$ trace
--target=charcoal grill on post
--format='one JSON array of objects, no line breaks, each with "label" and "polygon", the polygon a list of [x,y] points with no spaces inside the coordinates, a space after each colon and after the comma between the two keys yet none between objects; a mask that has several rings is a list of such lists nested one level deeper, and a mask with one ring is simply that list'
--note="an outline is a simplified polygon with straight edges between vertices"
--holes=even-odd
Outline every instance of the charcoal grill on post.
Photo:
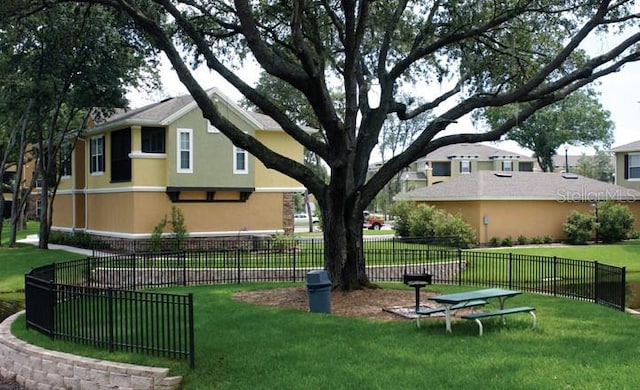
[{"label": "charcoal grill on post", "polygon": [[415,274],[407,274],[406,271],[403,275],[403,283],[415,289],[415,309],[417,313],[420,309],[420,288],[432,283],[432,275],[427,273]]}]

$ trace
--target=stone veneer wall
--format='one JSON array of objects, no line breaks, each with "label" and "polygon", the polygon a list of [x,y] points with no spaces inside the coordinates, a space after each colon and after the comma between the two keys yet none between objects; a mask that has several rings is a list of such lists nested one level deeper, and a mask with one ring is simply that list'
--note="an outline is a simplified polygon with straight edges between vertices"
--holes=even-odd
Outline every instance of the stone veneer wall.
[{"label": "stone veneer wall", "polygon": [[149,389],[160,390],[172,390],[181,388],[182,376],[168,377],[169,369],[163,368],[141,366],[95,359],[49,350],[29,344],[13,336],[10,331],[11,325],[23,311],[13,315],[0,324],[0,376],[8,380],[17,382],[21,388],[43,390],[74,389],[98,389],[145,390]]}]

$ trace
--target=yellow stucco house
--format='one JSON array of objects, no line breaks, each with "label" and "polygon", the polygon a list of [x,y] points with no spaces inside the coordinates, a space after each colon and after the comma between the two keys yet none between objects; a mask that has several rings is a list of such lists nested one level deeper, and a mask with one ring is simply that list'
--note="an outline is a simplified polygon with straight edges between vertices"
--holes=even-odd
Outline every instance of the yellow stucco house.
[{"label": "yellow stucco house", "polygon": [[[147,238],[165,214],[170,216],[172,205],[181,209],[190,237],[226,236],[244,234],[287,232],[293,230],[293,193],[305,191],[300,183],[276,171],[268,169],[258,160],[233,144],[205,119],[191,96],[179,96],[134,110],[118,112],[83,133],[73,151],[71,173],[62,178],[54,203],[53,230],[72,232],[82,231],[95,236],[129,239]],[[289,136],[269,117],[242,109],[217,90],[212,88],[209,93],[219,110],[233,123],[275,151],[297,161],[303,161],[303,147]]]},{"label": "yellow stucco house", "polygon": [[446,182],[396,195],[395,200],[409,200],[433,205],[450,213],[460,215],[476,230],[478,242],[482,244],[489,243],[492,237],[504,238],[510,236],[515,239],[521,235],[530,238],[549,235],[557,240],[564,238],[563,226],[572,210],[583,212],[595,211],[599,202],[613,200],[627,205],[636,216],[636,230],[640,229],[640,192],[635,190],[569,173],[520,172],[515,171],[478,171],[465,175],[461,175]]}]

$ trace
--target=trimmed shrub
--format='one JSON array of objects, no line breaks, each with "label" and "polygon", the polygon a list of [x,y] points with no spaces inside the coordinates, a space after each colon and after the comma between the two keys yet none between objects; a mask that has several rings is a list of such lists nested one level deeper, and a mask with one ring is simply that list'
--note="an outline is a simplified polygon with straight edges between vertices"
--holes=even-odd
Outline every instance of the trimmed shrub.
[{"label": "trimmed shrub", "polygon": [[504,246],[509,247],[513,246],[514,242],[513,238],[509,235],[502,240],[501,245]]},{"label": "trimmed shrub", "polygon": [[554,241],[553,237],[550,235],[545,235],[542,240],[544,244],[552,244]]},{"label": "trimmed shrub", "polygon": [[464,248],[469,248],[477,245],[476,231],[459,215],[455,216],[429,205],[422,204],[418,205],[412,202],[397,202],[393,207],[393,211],[395,218],[395,224],[396,234],[403,237],[442,237],[453,236],[457,238],[459,247]]},{"label": "trimmed shrub", "polygon": [[489,242],[490,246],[494,247],[498,247],[501,243],[501,239],[499,237],[495,236],[494,236],[490,238]]},{"label": "trimmed shrub", "polygon": [[436,210],[434,206],[425,205],[419,205],[410,212],[409,217],[409,230],[410,236],[417,237],[432,237],[436,236]]},{"label": "trimmed shrub", "polygon": [[544,243],[543,242],[543,238],[539,236],[535,236],[537,237],[533,237],[530,242],[532,244],[536,244],[536,245]]},{"label": "trimmed shrub", "polygon": [[391,208],[391,211],[394,216],[394,229],[397,236],[403,237],[407,237],[410,235],[410,231],[409,216],[412,210],[415,206],[415,202],[405,201],[400,201],[395,203]]},{"label": "trimmed shrub", "polygon": [[595,216],[590,213],[580,213],[574,210],[570,214],[563,226],[563,232],[566,234],[568,243],[576,245],[584,245],[592,237],[592,233],[596,226]]},{"label": "trimmed shrub", "polygon": [[525,236],[523,235],[519,235],[517,238],[517,243],[520,245],[527,245],[529,243],[529,239]]},{"label": "trimmed shrub", "polygon": [[436,222],[435,229],[435,233],[436,237],[454,236],[458,237],[458,248],[467,249],[476,246],[477,242],[475,230],[463,219],[461,215],[452,215],[440,210],[437,210],[435,221]]},{"label": "trimmed shrub", "polygon": [[628,206],[609,201],[598,204],[597,231],[597,235],[599,239],[606,243],[618,242],[628,238],[630,234],[632,234],[635,221],[635,217]]}]

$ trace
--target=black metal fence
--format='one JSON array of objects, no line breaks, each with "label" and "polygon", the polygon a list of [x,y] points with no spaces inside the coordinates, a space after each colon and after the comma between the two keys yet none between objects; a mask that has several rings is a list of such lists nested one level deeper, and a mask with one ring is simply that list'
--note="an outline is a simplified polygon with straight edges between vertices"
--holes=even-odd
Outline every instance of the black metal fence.
[{"label": "black metal fence", "polygon": [[[66,263],[55,263],[32,270],[25,275],[26,324],[28,328],[33,328],[53,338],[71,341],[106,349],[152,354],[166,357],[187,359],[191,367],[195,367],[195,351],[193,317],[193,294],[182,295],[88,286],[83,283],[82,274],[87,271],[86,266],[92,262],[88,258],[83,266],[79,267]],[[76,284],[66,284],[60,280],[69,279],[71,269],[77,272]]]},{"label": "black metal fence", "polygon": [[[164,294],[152,292],[135,292],[140,288],[182,285],[276,281],[283,282],[304,282],[308,270],[324,268],[324,246],[320,240],[262,241],[218,242],[216,247],[203,250],[192,249],[178,252],[154,252],[128,253],[120,246],[112,253],[105,252],[106,246],[101,247],[100,256],[42,266],[25,275],[27,325],[53,337],[81,342],[107,348],[186,358],[194,365],[193,300],[191,295]],[[596,262],[544,256],[518,255],[501,251],[464,251],[451,246],[452,240],[443,243],[422,239],[414,240],[385,238],[365,241],[364,252],[370,281],[401,281],[405,273],[430,273],[433,283],[501,287],[590,301],[624,311],[626,294],[625,269]]]}]

